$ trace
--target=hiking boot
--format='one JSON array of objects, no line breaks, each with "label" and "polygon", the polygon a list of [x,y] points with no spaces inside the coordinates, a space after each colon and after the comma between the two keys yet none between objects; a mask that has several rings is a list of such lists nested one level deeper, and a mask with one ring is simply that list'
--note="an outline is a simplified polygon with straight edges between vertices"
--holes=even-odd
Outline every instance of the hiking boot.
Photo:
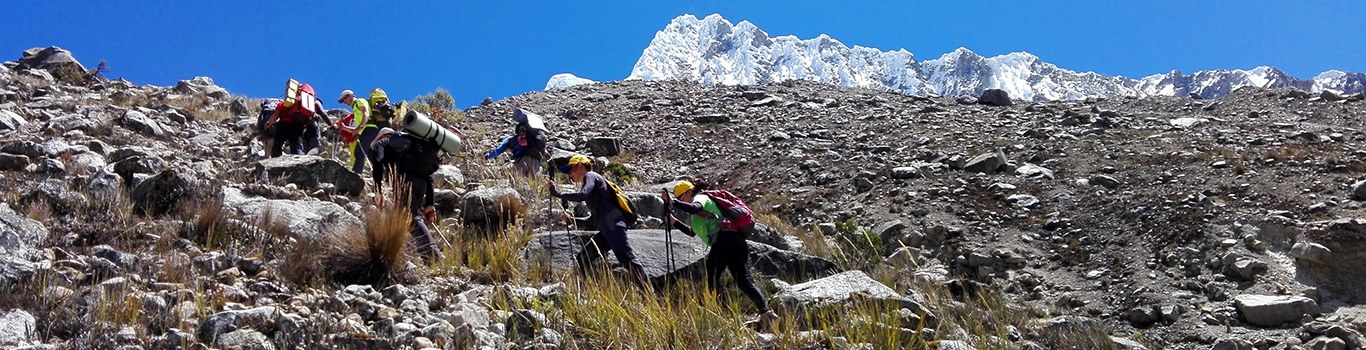
[{"label": "hiking boot", "polygon": [[773,332],[773,325],[778,321],[779,317],[773,310],[769,310],[764,312],[759,316],[758,325],[760,330],[766,332]]}]

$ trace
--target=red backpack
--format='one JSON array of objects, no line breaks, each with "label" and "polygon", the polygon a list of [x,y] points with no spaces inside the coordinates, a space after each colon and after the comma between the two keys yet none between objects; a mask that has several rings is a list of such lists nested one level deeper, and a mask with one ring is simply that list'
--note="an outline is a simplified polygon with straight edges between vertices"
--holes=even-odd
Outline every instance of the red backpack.
[{"label": "red backpack", "polygon": [[723,230],[739,231],[740,228],[755,224],[753,214],[743,200],[731,193],[725,190],[707,190],[702,192],[718,205],[722,212],[726,217],[721,224]]},{"label": "red backpack", "polygon": [[305,124],[311,122],[316,112],[315,107],[317,103],[315,91],[309,84],[299,84],[295,79],[289,79],[287,86],[286,99],[282,102],[281,121],[299,124]]}]

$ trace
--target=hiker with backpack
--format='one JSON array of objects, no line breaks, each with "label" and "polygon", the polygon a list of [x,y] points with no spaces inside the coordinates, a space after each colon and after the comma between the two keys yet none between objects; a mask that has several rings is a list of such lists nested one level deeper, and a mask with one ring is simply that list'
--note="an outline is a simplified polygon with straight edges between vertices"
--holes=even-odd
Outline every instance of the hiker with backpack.
[{"label": "hiker with backpack", "polygon": [[282,155],[284,146],[289,146],[291,154],[303,154],[305,147],[303,143],[303,138],[308,125],[312,124],[315,115],[322,113],[321,104],[316,99],[314,90],[309,84],[299,84],[296,80],[290,79],[287,84],[286,98],[278,103],[265,123],[263,129],[273,131],[269,148],[269,157],[277,157]]},{"label": "hiker with backpack", "polygon": [[499,147],[487,154],[485,159],[490,160],[505,152],[509,151],[513,161],[513,168],[524,177],[532,177],[540,173],[542,160],[548,156],[546,149],[547,143],[547,137],[544,127],[544,123],[538,115],[518,109],[514,113],[514,118],[517,122],[514,135],[504,138]]},{"label": "hiker with backpack", "polygon": [[689,224],[685,224],[670,215],[669,221],[672,226],[691,236],[697,237],[711,247],[705,262],[708,289],[718,292],[722,271],[728,270],[743,293],[755,303],[761,314],[767,314],[768,310],[767,300],[753,282],[748,267],[750,252],[746,237],[752,232],[754,225],[752,214],[742,200],[727,191],[703,191],[689,181],[682,181],[674,186],[672,197],[667,190],[662,190],[660,195],[667,205],[690,214]]},{"label": "hiker with backpack", "polygon": [[364,170],[367,160],[373,163],[373,150],[368,149],[375,139],[380,129],[371,120],[371,109],[367,100],[356,97],[353,91],[348,89],[343,91],[337,102],[346,105],[352,109],[352,117],[357,121],[352,125],[342,125],[341,129],[344,133],[356,137],[355,141],[348,145],[352,160],[348,163],[354,173],[361,174]]},{"label": "hiker with backpack", "polygon": [[408,208],[412,216],[410,232],[420,252],[429,259],[435,258],[438,250],[430,231],[425,224],[429,222],[435,224],[434,191],[432,176],[440,166],[439,152],[441,149],[434,143],[404,132],[396,132],[390,128],[384,128],[376,132],[376,139],[370,147],[375,155],[374,172],[381,175],[376,177],[376,188],[382,188],[382,181],[392,174],[394,179],[402,179],[405,187],[394,189],[395,197],[404,192],[408,194]]},{"label": "hiker with backpack", "polygon": [[[627,239],[627,232],[630,221],[634,221],[635,213],[631,211],[629,203],[619,189],[596,172],[592,171],[593,161],[582,155],[572,156],[565,166],[560,167],[560,171],[569,175],[573,181],[582,184],[580,191],[572,193],[560,193],[552,177],[547,179],[547,185],[551,196],[571,201],[588,203],[590,218],[595,221],[599,230],[575,257],[580,272],[586,275],[590,273],[589,265],[600,257],[604,250],[611,250],[622,265],[626,267],[628,275],[633,282],[643,287],[647,287],[648,277],[643,266],[637,259],[634,252]],[[566,220],[574,219],[565,213]]]}]

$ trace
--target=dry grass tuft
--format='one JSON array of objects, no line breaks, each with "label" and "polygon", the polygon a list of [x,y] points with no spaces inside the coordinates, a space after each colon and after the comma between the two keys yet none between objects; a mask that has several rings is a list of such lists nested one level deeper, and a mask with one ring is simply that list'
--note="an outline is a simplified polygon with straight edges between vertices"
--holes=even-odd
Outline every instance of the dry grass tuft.
[{"label": "dry grass tuft", "polygon": [[406,207],[407,199],[401,195],[367,214],[363,230],[347,232],[333,236],[324,243],[328,246],[323,261],[328,270],[333,271],[331,276],[334,281],[343,284],[381,284],[404,282],[410,279],[412,271],[407,270],[409,260],[414,256],[407,246],[410,235],[411,215]]}]

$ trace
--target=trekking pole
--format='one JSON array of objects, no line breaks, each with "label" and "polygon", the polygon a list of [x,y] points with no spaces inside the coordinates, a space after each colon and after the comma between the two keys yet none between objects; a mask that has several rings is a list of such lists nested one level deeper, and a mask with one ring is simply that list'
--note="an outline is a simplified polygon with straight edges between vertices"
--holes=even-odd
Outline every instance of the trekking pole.
[{"label": "trekking pole", "polygon": [[[666,275],[671,275],[676,272],[674,258],[672,235],[671,219],[669,207],[671,200],[666,200],[661,213],[663,219],[663,223],[666,233],[666,255],[668,271]],[[666,278],[664,283],[669,283],[668,278]]]},{"label": "trekking pole", "polygon": [[[549,259],[549,263],[553,277],[554,271],[554,235],[555,233],[553,228],[555,220],[557,220],[553,212],[553,205],[554,197],[548,191],[547,196],[547,209],[550,222],[549,221],[550,229],[547,233],[551,244],[547,248]],[[554,169],[551,167],[547,167],[547,173],[548,177],[553,183],[553,177]]]}]

